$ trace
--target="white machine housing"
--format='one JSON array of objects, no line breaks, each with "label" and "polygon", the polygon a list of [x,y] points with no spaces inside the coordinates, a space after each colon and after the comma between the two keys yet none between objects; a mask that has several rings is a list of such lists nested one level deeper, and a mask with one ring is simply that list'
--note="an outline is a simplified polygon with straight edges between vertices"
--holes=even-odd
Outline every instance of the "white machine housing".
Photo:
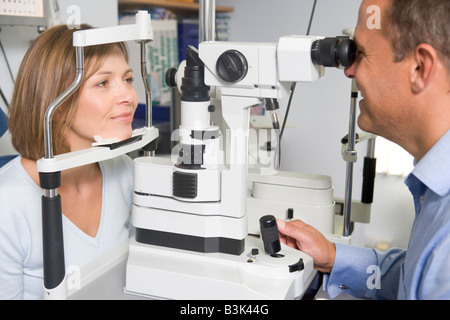
[{"label": "white machine housing", "polygon": [[[325,73],[325,67],[313,64],[311,57],[311,47],[314,41],[321,39],[324,37],[306,36],[294,36],[282,36],[277,43],[243,43],[221,42],[204,42],[199,45],[200,57],[206,66],[205,81],[207,85],[220,87],[221,95],[263,98],[275,98],[279,99],[288,96],[291,82],[313,82],[323,77]],[[220,78],[216,70],[216,63],[219,56],[227,50],[237,50],[245,56],[248,64],[248,72],[244,79],[236,83],[228,83]]]},{"label": "white machine housing", "polygon": [[[133,224],[136,228],[136,240],[131,241],[128,261],[125,291],[129,293],[166,298],[214,299],[218,298],[235,299],[259,299],[263,298],[288,299],[300,297],[315,275],[312,258],[301,252],[283,246],[282,253],[276,257],[265,254],[261,240],[248,236],[247,213],[247,193],[249,108],[258,104],[262,98],[282,98],[288,95],[291,82],[311,82],[323,77],[325,68],[313,64],[311,60],[311,47],[313,42],[322,37],[300,36],[282,37],[278,43],[203,42],[199,45],[198,56],[204,64],[204,83],[214,89],[221,108],[223,120],[227,127],[225,132],[205,143],[201,137],[195,140],[195,134],[187,135],[181,132],[180,139],[188,139],[191,145],[206,145],[204,161],[199,168],[182,170],[169,159],[147,157],[135,159],[135,170],[133,216]],[[209,123],[210,111],[203,102],[196,103],[197,107],[192,107],[190,102],[182,101],[181,129],[213,131],[217,128]],[[245,75],[239,81],[227,82],[217,73],[216,65],[220,56],[228,50],[238,51],[245,62]],[[185,199],[174,196],[173,175],[183,172],[197,175],[197,196]],[[184,63],[178,72],[184,72]],[[177,156],[179,149],[171,157]],[[248,263],[249,259],[258,263]],[[177,73],[177,79],[183,78]]]},{"label": "white machine housing", "polygon": [[277,218],[285,220],[295,219],[299,219],[313,226],[323,234],[333,234],[335,227],[335,204],[332,181],[329,176],[296,172],[278,171],[272,175],[249,171],[248,180],[249,186],[247,199],[248,233],[260,235],[259,217],[270,214]]},{"label": "white machine housing", "polygon": [[[217,127],[210,125],[210,114],[207,108],[209,102],[203,103],[182,101],[181,112],[180,143],[187,143],[194,146],[205,144],[204,159],[200,168],[185,170],[174,165],[168,160],[149,158],[142,158],[135,160],[135,191],[133,211],[133,222],[138,231],[150,229],[167,234],[178,234],[202,238],[206,237],[221,238],[243,241],[247,234],[246,204],[247,200],[247,169],[249,108],[258,103],[260,98],[281,98],[287,95],[291,81],[315,81],[324,75],[324,68],[313,64],[310,55],[312,43],[321,38],[306,36],[290,36],[281,38],[279,43],[258,43],[202,42],[199,47],[199,56],[204,65],[204,80],[206,85],[220,88],[222,113],[223,118],[229,129],[219,137],[208,140],[190,134],[191,131],[218,131]],[[220,55],[229,50],[239,51],[245,58],[247,70],[244,79],[234,83],[226,82],[217,74],[216,65]],[[185,198],[174,196],[172,178],[173,172],[195,173],[197,181],[195,197]],[[211,223],[220,223],[221,227],[210,227]],[[224,155],[219,147],[220,143],[224,148]],[[153,177],[159,177],[156,185]],[[243,252],[237,249],[238,254]]]}]

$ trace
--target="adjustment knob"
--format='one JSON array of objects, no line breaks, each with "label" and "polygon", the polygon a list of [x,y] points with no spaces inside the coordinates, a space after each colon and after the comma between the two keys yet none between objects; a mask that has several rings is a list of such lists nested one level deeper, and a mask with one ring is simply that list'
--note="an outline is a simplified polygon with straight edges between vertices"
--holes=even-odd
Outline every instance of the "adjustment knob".
[{"label": "adjustment knob", "polygon": [[270,255],[275,256],[277,252],[281,251],[281,246],[279,238],[278,228],[277,227],[276,218],[272,215],[268,215],[261,217],[259,221],[260,225],[261,237],[264,244],[264,251]]},{"label": "adjustment knob", "polygon": [[177,86],[176,79],[177,69],[175,68],[171,68],[167,70],[165,76],[165,81],[168,86],[173,88]]},{"label": "adjustment knob", "polygon": [[223,80],[227,82],[235,83],[241,80],[246,76],[248,69],[248,64],[246,59],[244,55],[240,52],[236,50],[227,50],[219,56],[216,65],[216,71],[219,77]]}]

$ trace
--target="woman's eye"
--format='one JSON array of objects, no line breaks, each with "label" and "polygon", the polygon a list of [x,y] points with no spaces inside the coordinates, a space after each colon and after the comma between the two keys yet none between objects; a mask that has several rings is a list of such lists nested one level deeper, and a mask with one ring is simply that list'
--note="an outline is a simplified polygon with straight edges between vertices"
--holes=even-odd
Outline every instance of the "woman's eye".
[{"label": "woman's eye", "polygon": [[106,80],[104,80],[100,82],[96,85],[99,87],[103,87],[107,85],[108,81]]},{"label": "woman's eye", "polygon": [[125,82],[131,84],[134,82],[134,77],[130,77],[126,79],[125,78]]}]

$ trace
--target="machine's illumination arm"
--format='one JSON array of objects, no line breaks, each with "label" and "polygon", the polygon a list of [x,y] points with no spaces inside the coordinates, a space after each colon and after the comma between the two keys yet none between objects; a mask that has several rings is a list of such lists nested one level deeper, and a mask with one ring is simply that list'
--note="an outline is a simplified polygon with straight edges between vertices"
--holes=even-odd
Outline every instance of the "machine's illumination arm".
[{"label": "machine's illumination arm", "polygon": [[205,65],[205,81],[207,85],[220,87],[222,95],[278,99],[288,95],[291,82],[312,82],[324,77],[325,67],[349,66],[353,63],[356,51],[355,43],[349,37],[342,37],[326,38],[314,36],[300,36],[294,35],[281,37],[277,43],[216,42],[212,41],[202,42],[199,46],[200,57]]}]

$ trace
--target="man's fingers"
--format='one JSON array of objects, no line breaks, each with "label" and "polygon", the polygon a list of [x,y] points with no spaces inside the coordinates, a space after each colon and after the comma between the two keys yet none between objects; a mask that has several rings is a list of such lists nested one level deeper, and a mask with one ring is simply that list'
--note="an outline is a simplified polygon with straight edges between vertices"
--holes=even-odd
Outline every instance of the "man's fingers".
[{"label": "man's fingers", "polygon": [[293,225],[294,222],[287,223],[283,220],[277,219],[277,224],[280,235],[280,241],[286,245],[294,248],[299,249],[299,239],[301,236],[300,228],[298,228],[294,223]]},{"label": "man's fingers", "polygon": [[287,223],[281,219],[277,219],[277,224],[279,232],[289,237],[293,237],[293,238],[298,239],[300,238],[302,234],[301,230],[304,225],[304,223],[299,220],[295,220],[289,223]]}]

